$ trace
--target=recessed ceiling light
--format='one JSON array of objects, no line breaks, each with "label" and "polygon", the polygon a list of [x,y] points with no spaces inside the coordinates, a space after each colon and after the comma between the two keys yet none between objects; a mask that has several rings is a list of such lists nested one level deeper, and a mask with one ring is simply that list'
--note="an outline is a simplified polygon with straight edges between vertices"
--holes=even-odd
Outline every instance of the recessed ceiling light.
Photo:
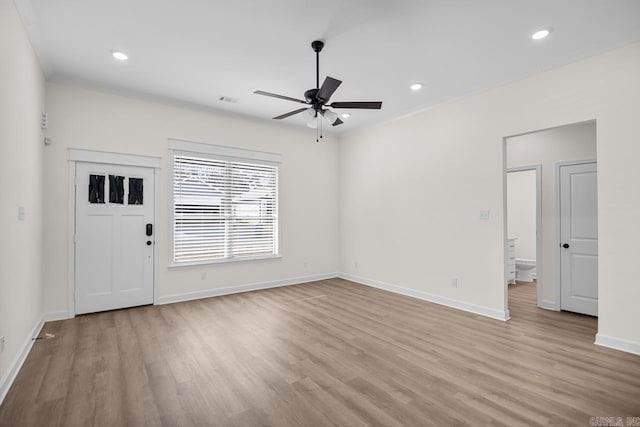
[{"label": "recessed ceiling light", "polygon": [[551,28],[546,28],[537,31],[532,34],[531,37],[534,40],[540,40],[545,38],[550,34],[551,30]]},{"label": "recessed ceiling light", "polygon": [[340,116],[343,118],[347,118],[351,117],[351,114],[349,113],[344,113]]},{"label": "recessed ceiling light", "polygon": [[422,83],[414,83],[410,85],[410,89],[414,91],[418,91],[418,90],[422,89],[423,86]]},{"label": "recessed ceiling light", "polygon": [[121,61],[125,61],[128,59],[128,55],[123,52],[114,50],[111,53],[114,58]]}]

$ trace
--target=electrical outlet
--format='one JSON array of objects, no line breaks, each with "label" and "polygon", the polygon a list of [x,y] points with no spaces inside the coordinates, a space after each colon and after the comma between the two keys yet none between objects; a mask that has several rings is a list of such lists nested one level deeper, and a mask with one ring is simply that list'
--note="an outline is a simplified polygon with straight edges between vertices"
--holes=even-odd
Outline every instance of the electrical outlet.
[{"label": "electrical outlet", "polygon": [[308,262],[306,261],[304,261],[303,266],[304,264],[304,268],[308,268]]},{"label": "electrical outlet", "polygon": [[456,278],[452,278],[451,281],[451,285],[453,288],[457,288],[458,286],[458,279]]},{"label": "electrical outlet", "polygon": [[354,267],[357,268],[358,268],[359,264],[358,261],[354,261]]},{"label": "electrical outlet", "polygon": [[0,338],[0,352],[3,352],[5,348],[5,337],[3,336],[1,337]]},{"label": "electrical outlet", "polygon": [[200,277],[201,280],[206,280],[207,278],[207,272],[201,272]]}]

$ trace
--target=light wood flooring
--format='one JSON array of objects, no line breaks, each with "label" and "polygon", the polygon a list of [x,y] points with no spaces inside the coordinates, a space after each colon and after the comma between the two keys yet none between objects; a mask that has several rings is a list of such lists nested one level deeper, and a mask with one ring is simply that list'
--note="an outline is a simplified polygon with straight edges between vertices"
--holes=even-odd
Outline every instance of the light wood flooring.
[{"label": "light wood flooring", "polygon": [[591,416],[640,416],[640,357],[593,345],[598,320],[587,316],[546,311],[535,307],[535,285],[515,285],[510,288],[511,321],[498,321],[337,279],[163,306],[151,306],[94,314],[46,324],[43,332],[55,333],[55,339],[37,341],[0,410],[0,426],[329,426],[570,425],[587,426]]}]

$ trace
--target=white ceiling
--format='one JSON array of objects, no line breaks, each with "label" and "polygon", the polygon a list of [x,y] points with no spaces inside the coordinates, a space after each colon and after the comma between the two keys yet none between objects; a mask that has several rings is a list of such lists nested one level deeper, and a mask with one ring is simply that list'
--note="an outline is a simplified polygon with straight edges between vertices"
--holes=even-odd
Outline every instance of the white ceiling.
[{"label": "white ceiling", "polygon": [[[333,130],[341,132],[396,117],[454,98],[510,82],[640,40],[640,0],[358,0],[216,0],[15,0],[48,79],[218,109],[265,119],[299,108],[299,104],[252,94],[258,89],[302,99],[304,91],[315,86],[315,57],[309,43],[318,38],[327,43],[321,55],[320,72],[344,81],[331,101],[384,101],[381,111],[350,110],[352,117]],[[529,34],[546,25],[555,28],[550,37],[535,43]],[[131,58],[122,64],[109,55],[113,49],[125,51]],[[303,114],[282,121],[304,127]],[[422,91],[414,93],[407,86],[416,81],[425,83]],[[235,105],[218,100],[222,95],[239,99]]]}]

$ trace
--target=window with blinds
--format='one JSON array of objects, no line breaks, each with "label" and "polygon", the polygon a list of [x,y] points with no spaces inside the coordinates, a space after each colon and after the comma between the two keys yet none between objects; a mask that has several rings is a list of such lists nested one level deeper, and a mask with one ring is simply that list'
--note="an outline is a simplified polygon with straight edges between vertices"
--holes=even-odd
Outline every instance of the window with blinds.
[{"label": "window with blinds", "polygon": [[278,251],[277,226],[277,193],[278,171],[277,166],[226,161],[174,154],[173,173],[174,225],[174,263],[192,263],[222,260],[262,257],[277,255]]}]

